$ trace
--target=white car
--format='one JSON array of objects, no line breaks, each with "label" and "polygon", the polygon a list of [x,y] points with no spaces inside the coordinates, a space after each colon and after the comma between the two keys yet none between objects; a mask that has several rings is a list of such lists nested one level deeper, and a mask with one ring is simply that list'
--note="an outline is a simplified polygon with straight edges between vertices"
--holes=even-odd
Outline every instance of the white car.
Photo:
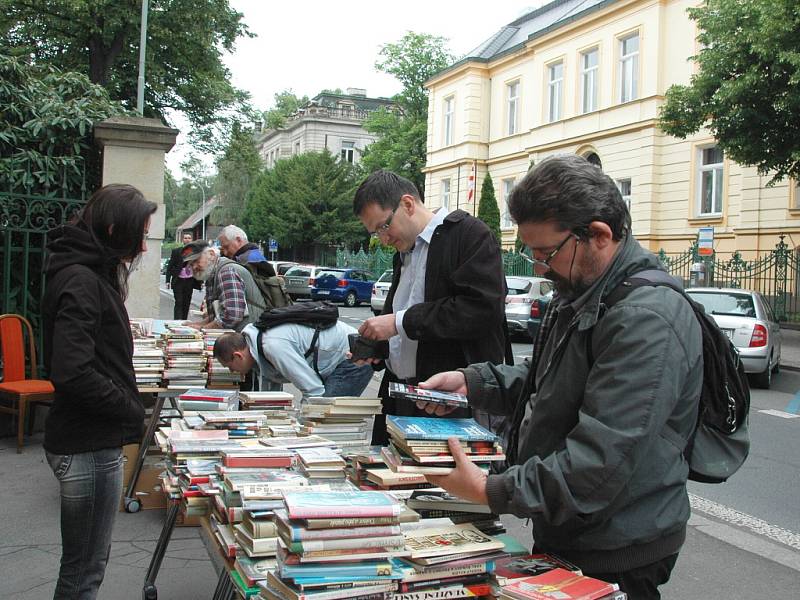
[{"label": "white car", "polygon": [[373,286],[370,303],[373,314],[377,316],[381,314],[385,304],[385,300],[391,285],[393,269],[388,269],[378,279]]},{"label": "white car", "polygon": [[706,313],[712,316],[721,330],[727,335],[739,352],[746,373],[750,374],[753,381],[758,387],[770,388],[773,373],[778,371],[781,355],[781,333],[779,324],[765,298],[758,292],[733,288],[690,288],[685,291],[692,299],[703,305]]},{"label": "white car", "polygon": [[553,284],[550,280],[540,277],[506,276],[506,282],[508,290],[506,298],[506,317],[510,334],[523,334],[530,337],[528,329],[528,321],[531,314],[531,305],[533,301],[542,297],[553,289]]}]

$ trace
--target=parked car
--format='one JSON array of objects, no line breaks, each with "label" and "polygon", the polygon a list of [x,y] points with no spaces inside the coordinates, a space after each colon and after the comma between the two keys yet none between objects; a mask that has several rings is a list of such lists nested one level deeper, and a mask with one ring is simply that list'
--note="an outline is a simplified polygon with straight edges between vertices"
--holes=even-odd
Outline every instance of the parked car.
[{"label": "parked car", "polygon": [[506,276],[506,282],[508,290],[506,298],[506,316],[510,334],[528,334],[528,321],[533,301],[542,297],[553,289],[553,284],[550,280],[540,277]]},{"label": "parked car", "polygon": [[377,316],[382,313],[385,303],[386,297],[391,286],[393,270],[389,269],[384,272],[378,279],[373,286],[370,303],[373,314]]},{"label": "parked car", "polygon": [[323,268],[311,265],[295,265],[287,270],[284,275],[286,290],[292,299],[302,299],[300,298],[310,299],[311,295],[311,288],[313,284],[313,280],[318,270]]},{"label": "parked car", "polygon": [[329,300],[335,302],[342,302],[349,307],[355,306],[361,302],[366,302],[370,300],[372,289],[375,282],[375,276],[370,272],[362,269],[348,268],[321,268],[316,272],[311,290],[311,300]]},{"label": "parked car", "polygon": [[530,306],[530,311],[527,323],[527,329],[531,339],[535,339],[537,333],[549,303],[553,299],[554,290],[551,289],[548,293],[532,302]]},{"label": "parked car", "polygon": [[291,261],[268,261],[273,267],[278,277],[283,278],[288,270],[297,265],[298,263]]},{"label": "parked car", "polygon": [[731,340],[739,352],[744,368],[756,386],[764,388],[770,388],[773,373],[778,372],[781,355],[781,333],[779,324],[765,298],[758,292],[732,288],[690,288],[685,291],[694,300],[702,304],[707,314],[712,316],[720,328]]},{"label": "parked car", "polygon": [[167,258],[162,258],[161,260],[160,271],[161,275],[165,275],[167,271],[167,267],[169,259]]}]

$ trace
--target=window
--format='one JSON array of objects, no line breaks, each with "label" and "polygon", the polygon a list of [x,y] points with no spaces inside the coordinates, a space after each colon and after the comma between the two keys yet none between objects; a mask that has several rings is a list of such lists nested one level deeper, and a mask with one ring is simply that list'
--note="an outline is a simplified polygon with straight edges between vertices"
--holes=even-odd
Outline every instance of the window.
[{"label": "window", "polygon": [[518,128],[517,120],[518,122],[519,82],[518,80],[507,85],[507,131],[508,135],[512,135],[516,133]]},{"label": "window", "polygon": [[502,180],[502,203],[501,226],[503,228],[509,228],[513,226],[508,207],[508,202],[515,183],[514,178]]},{"label": "window", "polygon": [[441,205],[445,210],[449,210],[450,192],[450,179],[443,179],[441,182]]},{"label": "window", "polygon": [[722,150],[716,146],[699,149],[698,198],[699,216],[722,214],[723,163],[724,158]]},{"label": "window", "polygon": [[351,141],[341,141],[341,160],[345,162],[354,163],[354,153],[355,143]]},{"label": "window", "polygon": [[563,62],[558,62],[548,66],[548,84],[549,106],[548,119],[550,123],[561,119],[561,105],[563,78]]},{"label": "window", "polygon": [[630,212],[631,200],[631,179],[627,178],[625,179],[620,179],[616,180],[616,184],[625,203]]},{"label": "window", "polygon": [[597,48],[593,48],[581,54],[581,110],[583,114],[597,110],[597,82],[599,59],[599,52]]},{"label": "window", "polygon": [[619,71],[620,91],[620,102],[627,102],[637,98],[638,88],[638,66],[639,44],[639,36],[638,32],[619,40],[620,56]]},{"label": "window", "polygon": [[299,141],[295,143],[295,154],[300,154],[301,150],[301,144]]},{"label": "window", "polygon": [[454,102],[454,97],[450,96],[444,100],[444,146],[452,145],[454,136],[453,136]]}]

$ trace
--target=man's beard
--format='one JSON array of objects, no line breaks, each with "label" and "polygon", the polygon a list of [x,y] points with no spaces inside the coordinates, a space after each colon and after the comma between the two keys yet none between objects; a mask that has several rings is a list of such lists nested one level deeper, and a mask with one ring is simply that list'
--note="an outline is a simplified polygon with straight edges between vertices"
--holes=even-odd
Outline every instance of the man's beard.
[{"label": "man's beard", "polygon": [[198,272],[193,270],[192,274],[195,279],[201,282],[205,282],[208,278],[210,271],[207,267],[205,270],[201,271]]},{"label": "man's beard", "polygon": [[595,282],[599,274],[597,272],[597,262],[588,250],[587,244],[587,250],[579,261],[573,261],[568,277],[563,277],[550,269],[542,276],[553,282],[555,289],[559,296],[570,301],[577,299],[587,291]]}]

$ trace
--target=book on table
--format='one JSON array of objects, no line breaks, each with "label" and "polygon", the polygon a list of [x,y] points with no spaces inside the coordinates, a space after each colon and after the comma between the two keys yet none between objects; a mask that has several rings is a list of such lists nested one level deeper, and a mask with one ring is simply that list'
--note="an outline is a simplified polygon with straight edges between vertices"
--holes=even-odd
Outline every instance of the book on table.
[{"label": "book on table", "polygon": [[473,418],[443,418],[421,417],[410,417],[391,415],[386,415],[387,430],[396,437],[402,439],[437,440],[446,440],[453,436],[464,441],[485,441],[494,442],[498,438],[495,434],[480,425]]},{"label": "book on table", "polygon": [[406,503],[409,508],[418,509],[430,509],[447,510],[476,513],[483,513],[490,514],[491,510],[489,506],[468,501],[452,495],[445,491],[435,491],[423,491],[413,492]]},{"label": "book on table", "polygon": [[275,573],[269,573],[266,582],[259,585],[262,591],[266,591],[268,597],[280,600],[335,600],[347,598],[361,598],[368,595],[383,595],[394,591],[396,585],[393,580],[377,580],[357,582],[347,582],[347,584],[336,584],[336,587],[319,591],[309,590],[304,590],[295,584],[280,578]]},{"label": "book on table", "polygon": [[446,558],[468,555],[477,555],[503,549],[504,543],[484,534],[471,524],[451,525],[453,526],[417,529],[404,533],[406,540],[406,548],[411,551],[411,561],[420,561],[422,565],[430,558]]},{"label": "book on table", "polygon": [[253,557],[275,556],[278,545],[278,537],[258,538],[253,538],[248,530],[240,523],[233,526],[235,538],[239,545],[244,549],[248,556]]},{"label": "book on table", "polygon": [[618,585],[583,575],[561,568],[556,568],[538,575],[517,579],[502,588],[502,595],[513,600],[546,600],[550,599],[567,600],[597,600],[605,597],[619,590]]},{"label": "book on table", "polygon": [[540,553],[512,556],[497,560],[494,574],[498,584],[503,585],[513,580],[542,574],[555,568],[559,568],[573,572],[577,574],[582,574],[580,568],[561,558],[550,554]]},{"label": "book on table", "polygon": [[400,514],[401,506],[400,502],[391,496],[382,492],[360,491],[345,492],[314,493],[300,492],[285,492],[284,497],[289,518],[307,518],[311,519],[341,517],[395,517]]}]

